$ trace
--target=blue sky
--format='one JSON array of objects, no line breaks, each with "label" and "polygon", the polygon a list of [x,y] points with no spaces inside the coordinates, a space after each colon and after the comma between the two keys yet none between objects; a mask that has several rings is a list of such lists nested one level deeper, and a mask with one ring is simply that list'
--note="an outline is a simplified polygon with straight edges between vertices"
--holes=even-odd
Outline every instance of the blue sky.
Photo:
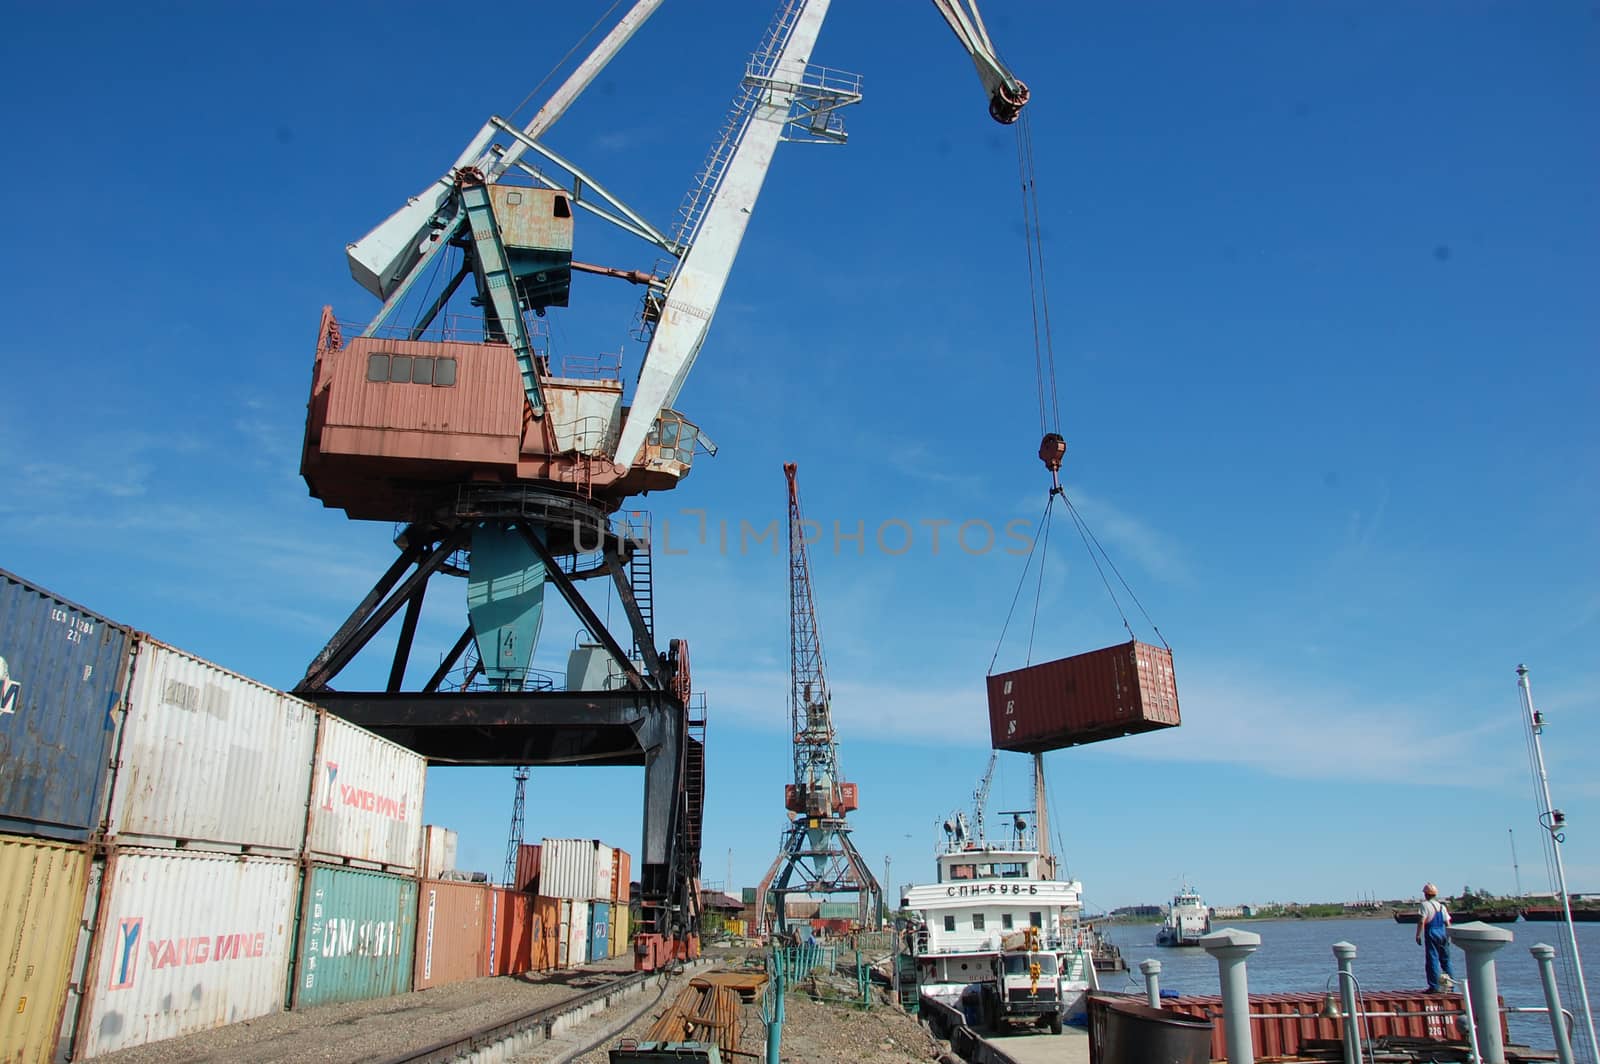
[{"label": "blue sky", "polygon": [[[1180,730],[1049,755],[1057,828],[1092,906],[1159,900],[1186,876],[1216,902],[1411,895],[1423,881],[1514,889],[1507,830],[1514,829],[1526,889],[1545,884],[1512,670],[1526,660],[1547,716],[1551,782],[1572,823],[1566,853],[1575,888],[1600,891],[1597,519],[1600,160],[1600,23],[1589,4],[1047,4],[990,2],[984,9],[1006,59],[1029,83],[1071,493],[1174,647],[1185,722]],[[310,500],[296,470],[319,307],[363,320],[375,304],[347,275],[342,249],[442,171],[488,114],[510,112],[604,9],[588,2],[513,12],[491,27],[416,4],[99,6],[15,11],[0,49],[11,164],[4,168],[13,252],[0,266],[6,309],[0,564],[102,612],[266,682],[288,686],[391,557],[388,527],[353,523]],[[736,528],[783,518],[783,461],[798,461],[807,512],[828,531],[813,559],[845,772],[862,786],[856,842],[898,884],[927,876],[935,823],[966,801],[988,757],[983,683],[1021,566],[1017,555],[932,547],[929,521],[1033,521],[1044,499],[1013,132],[991,123],[970,66],[935,13],[922,4],[837,1],[813,60],[865,75],[847,148],[783,145],[704,352],[679,405],[722,446],[675,491],[644,500],[684,554],[657,559],[658,631],[688,638],[711,712],[706,878],[753,884],[775,852],[788,759],[786,567],[767,547],[740,552]],[[762,5],[669,3],[546,139],[662,225],[672,220],[769,15]],[[536,770],[529,791],[529,836],[596,835],[637,850],[640,770]],[[1042,595],[1036,659],[1117,643],[1124,635],[1082,548],[1058,525]],[[432,771],[427,818],[460,830],[464,864],[498,871],[510,801],[507,769]],[[635,292],[585,277],[551,325],[555,354],[640,353],[627,338]],[[580,258],[648,269],[654,252],[580,219]],[[459,632],[461,603],[433,594],[417,657],[431,661]],[[992,808],[1027,799],[1026,760],[1004,755]],[[549,617],[539,663],[562,662],[577,623]],[[917,531],[910,551],[887,554],[873,532],[898,519]],[[688,509],[735,529],[725,553]],[[382,652],[345,682],[382,683]],[[1009,639],[998,666],[1020,665],[1024,647]]]}]

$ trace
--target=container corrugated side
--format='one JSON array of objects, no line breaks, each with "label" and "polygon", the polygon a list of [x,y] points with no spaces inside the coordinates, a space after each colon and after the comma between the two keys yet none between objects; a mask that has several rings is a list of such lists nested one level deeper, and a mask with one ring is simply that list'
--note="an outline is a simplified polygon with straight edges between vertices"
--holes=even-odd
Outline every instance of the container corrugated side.
[{"label": "container corrugated side", "polygon": [[590,903],[586,901],[569,900],[566,910],[566,951],[564,967],[574,967],[586,963],[591,959],[588,952],[590,939]]},{"label": "container corrugated side", "polygon": [[615,897],[613,892],[615,852],[614,848],[602,842],[596,842],[594,856],[594,874],[592,891],[589,896],[590,900],[609,900]]},{"label": "container corrugated side", "polygon": [[616,861],[616,880],[614,884],[615,889],[611,898],[625,906],[631,901],[631,854],[627,851],[619,848],[615,851]]},{"label": "container corrugated side", "polygon": [[510,885],[519,891],[535,891],[540,876],[542,847],[537,844],[523,844],[519,846],[515,874],[515,881]]},{"label": "container corrugated side", "polygon": [[630,911],[626,904],[614,906],[611,921],[610,957],[619,957],[629,952],[631,940],[630,927]]},{"label": "container corrugated side", "polygon": [[0,948],[5,954],[0,960],[0,1046],[5,1061],[20,1064],[40,1064],[53,1059],[74,957],[74,948],[83,913],[90,860],[86,846],[0,834]]},{"label": "container corrugated side", "polygon": [[532,900],[529,935],[530,939],[532,970],[543,971],[557,968],[560,963],[560,944],[561,928],[560,917],[562,900],[543,896],[534,896]]},{"label": "container corrugated side", "polygon": [[169,840],[229,845],[293,855],[302,849],[317,727],[315,706],[141,635],[134,643],[127,700],[111,794],[108,829],[124,845],[166,844]]},{"label": "container corrugated side", "polygon": [[590,904],[590,916],[588,958],[593,961],[603,960],[610,956],[611,930],[611,915],[612,907],[610,903],[597,901]]},{"label": "container corrugated side", "polygon": [[0,766],[0,830],[77,841],[86,840],[100,825],[106,776],[132,632],[0,569]]},{"label": "container corrugated side", "polygon": [[992,744],[995,748],[1024,752],[1042,752],[1181,724],[1171,653],[1167,649],[1134,641],[987,677],[987,687]]},{"label": "container corrugated side", "polygon": [[299,939],[292,979],[292,1000],[295,1008],[392,996],[410,991],[416,928],[417,881],[406,877],[358,869],[312,865],[308,873],[302,906]]},{"label": "container corrugated side", "polygon": [[596,881],[596,849],[602,844],[592,839],[544,839],[540,857],[539,893],[545,896],[580,901],[594,900]]},{"label": "container corrugated side", "polygon": [[77,1055],[87,1057],[267,1015],[282,1010],[299,873],[296,863],[274,858],[179,851],[126,849],[111,852],[103,886],[106,901],[99,911],[84,1021],[79,1025]]},{"label": "container corrugated side", "polygon": [[439,878],[443,873],[455,870],[458,848],[458,834],[453,830],[435,825],[425,825],[424,830],[423,861],[422,872],[424,878]]},{"label": "container corrugated side", "polygon": [[422,841],[421,813],[427,765],[421,756],[325,712],[320,712],[307,851],[319,858],[343,858],[389,869],[417,872],[420,868]]},{"label": "container corrugated side", "polygon": [[533,950],[532,933],[533,899],[525,893],[509,888],[490,888],[486,894],[484,965],[481,974],[492,976],[524,973],[533,969]]},{"label": "container corrugated side", "polygon": [[485,936],[484,923],[487,888],[478,884],[424,880],[420,883],[416,954],[413,985],[419,990],[472,979],[483,973]]}]

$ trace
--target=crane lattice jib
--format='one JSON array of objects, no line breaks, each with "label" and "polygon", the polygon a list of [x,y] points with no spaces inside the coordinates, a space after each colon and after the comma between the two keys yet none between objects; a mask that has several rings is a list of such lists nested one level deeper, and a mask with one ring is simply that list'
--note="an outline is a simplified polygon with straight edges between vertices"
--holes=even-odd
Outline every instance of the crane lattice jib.
[{"label": "crane lattice jib", "polygon": [[[831,708],[809,565],[807,542],[797,486],[797,466],[791,462],[784,467],[788,483],[791,632],[791,718],[794,748],[794,783],[802,795],[807,795],[807,808],[829,816],[834,806],[833,789],[839,781],[837,750],[831,719]],[[819,796],[823,807],[819,808],[809,796]]]}]

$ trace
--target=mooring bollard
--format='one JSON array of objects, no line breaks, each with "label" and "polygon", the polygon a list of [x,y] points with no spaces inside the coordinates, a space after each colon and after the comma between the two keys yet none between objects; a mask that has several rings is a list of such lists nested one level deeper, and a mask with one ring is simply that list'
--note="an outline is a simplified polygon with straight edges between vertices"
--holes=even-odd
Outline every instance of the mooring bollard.
[{"label": "mooring bollard", "polygon": [[1556,950],[1548,944],[1539,943],[1529,948],[1538,965],[1559,1064],[1574,1064],[1574,1056],[1564,1019],[1553,962]]},{"label": "mooring bollard", "polygon": [[1139,963],[1139,967],[1145,978],[1147,1001],[1151,1008],[1160,1009],[1159,974],[1162,968],[1160,960],[1149,959]]},{"label": "mooring bollard", "polygon": [[1217,961],[1226,1031],[1226,1043],[1228,1064],[1254,1064],[1249,1013],[1249,997],[1245,958],[1258,949],[1261,941],[1259,934],[1231,928],[1225,928],[1202,937],[1198,943]]},{"label": "mooring bollard", "polygon": [[1514,939],[1510,931],[1481,922],[1475,921],[1453,926],[1449,930],[1449,940],[1465,952],[1473,1019],[1482,1064],[1505,1064],[1504,1042],[1501,1031],[1497,978],[1493,955]]},{"label": "mooring bollard", "polygon": [[1361,1064],[1361,1043],[1356,990],[1353,972],[1353,961],[1357,953],[1357,946],[1347,941],[1341,941],[1333,944],[1332,949],[1337,962],[1341,1001],[1344,1013],[1343,1024],[1343,1052],[1345,1064]]}]

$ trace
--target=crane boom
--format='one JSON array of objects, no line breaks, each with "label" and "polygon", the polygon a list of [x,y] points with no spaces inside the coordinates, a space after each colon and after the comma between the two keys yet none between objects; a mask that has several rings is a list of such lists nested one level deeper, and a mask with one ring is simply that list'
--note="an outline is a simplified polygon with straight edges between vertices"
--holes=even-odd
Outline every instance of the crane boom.
[{"label": "crane boom", "polygon": [[835,816],[839,775],[836,738],[831,721],[831,704],[810,571],[804,522],[797,487],[797,464],[787,463],[784,467],[788,488],[790,597],[791,619],[791,720],[794,739],[794,789],[790,805],[795,811],[814,816]]}]

